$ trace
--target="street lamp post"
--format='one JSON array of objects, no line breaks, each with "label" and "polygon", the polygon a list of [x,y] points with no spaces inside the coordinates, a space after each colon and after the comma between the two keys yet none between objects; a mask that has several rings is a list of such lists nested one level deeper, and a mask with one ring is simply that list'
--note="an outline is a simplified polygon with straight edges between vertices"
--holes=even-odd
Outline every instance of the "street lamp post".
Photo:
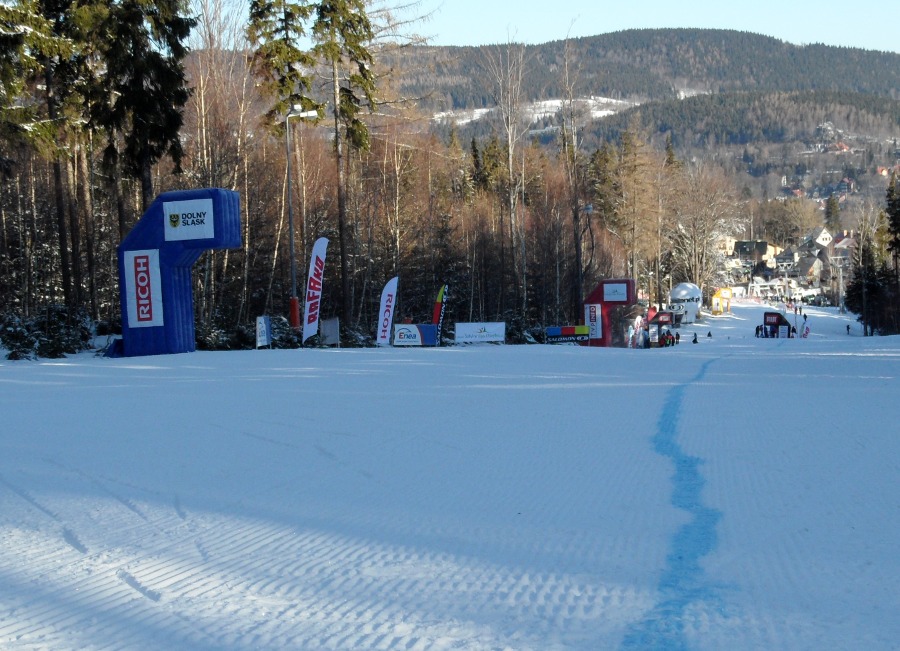
[{"label": "street lamp post", "polygon": [[295,330],[299,330],[301,325],[299,299],[297,295],[297,285],[293,218],[292,199],[291,140],[290,117],[305,118],[317,117],[318,113],[314,111],[302,111],[300,105],[294,105],[285,117],[286,158],[287,194],[286,200],[288,209],[289,229],[289,246],[291,289],[289,320],[291,327]]}]

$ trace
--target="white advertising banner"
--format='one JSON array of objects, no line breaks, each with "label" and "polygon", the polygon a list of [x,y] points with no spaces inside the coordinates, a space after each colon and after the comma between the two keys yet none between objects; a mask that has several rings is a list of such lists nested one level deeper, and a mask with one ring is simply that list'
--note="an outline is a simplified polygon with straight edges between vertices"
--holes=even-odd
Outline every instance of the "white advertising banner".
[{"label": "white advertising banner", "polygon": [[397,295],[398,278],[396,276],[387,282],[382,292],[381,297],[379,316],[379,320],[377,325],[376,346],[388,346],[391,342],[391,328],[396,307]]},{"label": "white advertising banner", "polygon": [[603,287],[603,298],[604,302],[626,302],[628,299],[628,289],[626,283],[606,283]]},{"label": "white advertising banner", "polygon": [[271,331],[271,321],[269,316],[258,316],[256,322],[256,348],[271,346],[272,342]]},{"label": "white advertising banner", "polygon": [[602,339],[602,333],[601,304],[586,304],[584,307],[585,311],[584,320],[585,318],[585,323],[589,328],[589,339]]},{"label": "white advertising banner", "polygon": [[164,326],[164,320],[158,249],[128,251],[124,252],[124,273],[128,319],[128,323],[131,328]]},{"label": "white advertising banner", "polygon": [[484,323],[456,323],[455,338],[456,343],[497,342],[505,342],[506,325],[505,322],[488,322]]},{"label": "white advertising banner", "polygon": [[329,240],[323,237],[316,240],[313,247],[310,260],[307,284],[305,295],[305,306],[303,327],[302,342],[317,334],[318,330],[319,314],[323,283],[325,260]]},{"label": "white advertising banner", "polygon": [[173,241],[215,238],[213,211],[213,202],[211,198],[171,202],[163,202],[164,224],[165,241]]}]

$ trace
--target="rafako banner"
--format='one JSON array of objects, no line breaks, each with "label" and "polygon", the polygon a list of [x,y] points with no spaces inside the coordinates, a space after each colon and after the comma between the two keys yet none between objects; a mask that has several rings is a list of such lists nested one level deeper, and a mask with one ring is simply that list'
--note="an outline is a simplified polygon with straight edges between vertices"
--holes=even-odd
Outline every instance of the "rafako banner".
[{"label": "rafako banner", "polygon": [[306,291],[305,306],[305,317],[302,330],[302,343],[318,333],[319,316],[324,277],[324,267],[329,240],[321,236],[314,244],[310,260]]},{"label": "rafako banner", "polygon": [[171,241],[205,239],[210,239],[215,237],[213,205],[212,199],[204,198],[191,200],[168,202],[163,202],[164,227],[165,241]]},{"label": "rafako banner", "polygon": [[456,343],[497,342],[505,342],[505,332],[506,326],[505,322],[488,322],[484,323],[456,323],[455,338]]}]

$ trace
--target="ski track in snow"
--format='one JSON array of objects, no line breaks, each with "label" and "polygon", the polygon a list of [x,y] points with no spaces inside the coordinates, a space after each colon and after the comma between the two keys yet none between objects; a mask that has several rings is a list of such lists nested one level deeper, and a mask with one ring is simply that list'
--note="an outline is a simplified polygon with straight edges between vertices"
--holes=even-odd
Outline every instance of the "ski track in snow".
[{"label": "ski track in snow", "polygon": [[693,379],[669,389],[659,420],[658,429],[653,441],[655,452],[671,460],[674,466],[673,479],[672,505],[688,513],[691,519],[678,530],[671,541],[665,567],[658,586],[660,601],[640,622],[630,627],[621,646],[622,650],[643,649],[665,649],[669,651],[685,651],[690,648],[685,633],[685,621],[688,608],[706,610],[711,607],[722,610],[714,587],[705,576],[699,562],[716,547],[716,526],[721,518],[721,512],[704,505],[702,498],[705,481],[701,472],[702,459],[686,454],[679,444],[680,420],[685,392],[703,381],[709,367],[715,360],[706,360]]}]

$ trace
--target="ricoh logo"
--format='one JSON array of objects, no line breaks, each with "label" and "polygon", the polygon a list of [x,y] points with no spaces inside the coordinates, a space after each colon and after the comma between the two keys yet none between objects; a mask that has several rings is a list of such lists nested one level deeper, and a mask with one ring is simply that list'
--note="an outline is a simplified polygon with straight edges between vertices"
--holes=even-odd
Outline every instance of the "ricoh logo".
[{"label": "ricoh logo", "polygon": [[150,258],[146,255],[136,255],[133,262],[137,313],[137,318],[138,322],[153,322],[153,301],[150,272]]},{"label": "ricoh logo", "polygon": [[392,319],[394,294],[388,294],[385,300],[385,308],[383,314],[383,318],[381,326],[380,337],[383,338],[387,338]]}]

